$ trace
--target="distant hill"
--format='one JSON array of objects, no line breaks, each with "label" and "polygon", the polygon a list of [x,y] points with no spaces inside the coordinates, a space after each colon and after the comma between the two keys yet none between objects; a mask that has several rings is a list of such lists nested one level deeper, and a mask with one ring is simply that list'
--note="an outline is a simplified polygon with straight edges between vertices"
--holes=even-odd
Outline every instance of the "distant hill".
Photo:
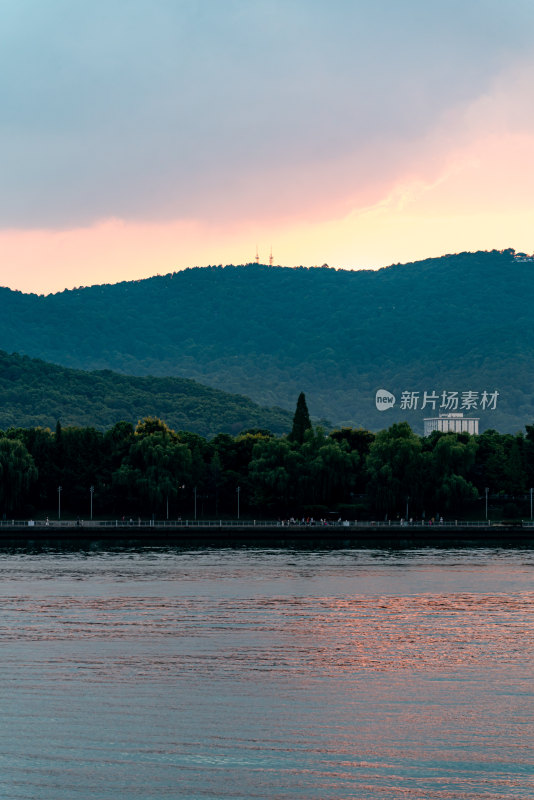
[{"label": "distant hill", "polygon": [[[311,415],[338,424],[353,424],[378,429],[404,418],[420,433],[423,417],[438,412],[445,392],[477,392],[479,404],[484,392],[499,392],[496,410],[472,409],[481,419],[481,427],[515,432],[534,419],[534,322],[532,312],[534,297],[534,262],[516,258],[513,250],[458,254],[374,271],[349,271],[324,268],[288,268],[257,265],[196,268],[140,281],[76,289],[48,296],[26,295],[5,289],[0,290],[0,347],[80,369],[111,369],[135,375],[172,375],[191,378],[214,387],[243,394],[264,405],[280,405],[292,412],[298,392],[305,391]],[[376,390],[386,389],[397,398],[393,409],[380,413],[375,407]],[[417,410],[401,409],[402,392],[419,392]],[[440,399],[421,411],[423,392]]]},{"label": "distant hill", "polygon": [[25,356],[9,355],[0,350],[0,429],[41,426],[54,428],[58,419],[63,425],[92,426],[103,430],[122,420],[136,422],[145,416],[159,416],[173,429],[191,431],[210,438],[221,432],[235,434],[250,428],[266,428],[278,434],[291,430],[292,414],[275,408],[262,408],[247,398],[200,385],[194,381],[175,378],[129,377],[106,371],[89,372],[65,368]]}]

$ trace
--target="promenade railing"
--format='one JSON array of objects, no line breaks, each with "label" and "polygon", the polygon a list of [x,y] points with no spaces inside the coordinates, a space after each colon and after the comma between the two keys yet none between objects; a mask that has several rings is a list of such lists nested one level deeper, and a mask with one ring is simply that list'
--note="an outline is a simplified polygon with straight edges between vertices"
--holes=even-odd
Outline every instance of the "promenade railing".
[{"label": "promenade railing", "polygon": [[[224,519],[214,520],[198,520],[187,519],[165,520],[150,519],[72,520],[45,520],[41,519],[29,520],[6,519],[0,521],[0,527],[42,527],[67,528],[79,527],[102,528],[119,527],[162,528],[247,528],[269,528],[278,527],[299,528],[322,527],[345,528],[394,528],[399,529],[422,528],[476,528],[509,525],[514,523],[486,520],[457,520],[445,519],[441,521],[417,520],[411,521],[389,520],[353,520],[327,521],[315,520],[311,521],[265,520],[251,520],[247,519],[231,520]],[[524,520],[519,523],[524,527],[534,527],[534,520]]]}]

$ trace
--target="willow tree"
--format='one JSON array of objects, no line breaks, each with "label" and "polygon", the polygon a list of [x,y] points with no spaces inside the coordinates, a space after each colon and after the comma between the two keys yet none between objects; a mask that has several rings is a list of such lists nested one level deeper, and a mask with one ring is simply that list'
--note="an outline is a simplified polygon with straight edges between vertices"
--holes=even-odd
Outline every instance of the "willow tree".
[{"label": "willow tree", "polygon": [[475,437],[465,434],[435,432],[428,443],[432,446],[427,463],[427,500],[444,511],[449,512],[462,506],[478,497],[478,492],[474,485],[468,480],[475,462],[477,447]]},{"label": "willow tree", "polygon": [[286,438],[278,439],[273,438],[260,440],[254,447],[249,468],[249,472],[254,499],[254,503],[261,509],[274,509],[294,511],[293,507],[296,501],[296,490],[298,479],[303,467],[300,447]]},{"label": "willow tree", "polygon": [[179,487],[191,483],[191,474],[192,460],[189,448],[178,440],[177,435],[158,430],[156,432],[141,436],[134,441],[120,467],[113,475],[114,485],[127,491],[129,503],[142,503],[151,507],[154,512],[163,506],[167,499],[176,499]]},{"label": "willow tree", "polygon": [[301,502],[310,505],[318,503],[329,505],[348,500],[347,495],[354,486],[360,461],[359,454],[355,451],[351,451],[345,441],[338,442],[327,436],[321,428],[306,433],[304,444],[300,448],[303,459],[303,467],[299,476],[299,485],[302,489]]},{"label": "willow tree", "polygon": [[370,447],[366,462],[367,473],[369,477],[368,494],[376,509],[383,512],[402,512],[408,498],[418,508],[421,504],[424,496],[425,456],[422,452],[421,438],[414,434],[407,422],[393,423],[389,429],[379,432]]}]

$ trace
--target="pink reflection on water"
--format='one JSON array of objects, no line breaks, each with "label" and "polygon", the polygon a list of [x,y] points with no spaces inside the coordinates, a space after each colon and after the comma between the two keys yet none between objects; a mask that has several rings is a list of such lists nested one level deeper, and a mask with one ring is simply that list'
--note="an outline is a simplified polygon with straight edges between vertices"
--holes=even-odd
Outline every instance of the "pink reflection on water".
[{"label": "pink reflection on water", "polygon": [[[333,800],[353,798],[360,800],[501,800],[534,798],[532,663],[534,652],[532,569],[515,560],[468,554],[463,558],[436,556],[362,562],[358,555],[328,556],[267,554],[211,553],[195,557],[139,557],[130,562],[118,555],[80,563],[50,561],[47,580],[35,580],[43,562],[18,565],[17,576],[6,574],[0,588],[0,681],[6,688],[3,711],[10,738],[3,746],[13,754],[9,773],[19,786],[31,781],[50,790],[44,797],[57,800],[51,767],[59,772],[70,755],[70,775],[91,794],[107,800],[125,793],[152,796],[154,777],[163,781],[167,796],[174,796],[177,774],[185,796]],[[116,784],[115,793],[96,784],[101,761]],[[33,740],[32,763],[18,768],[17,753]]]}]

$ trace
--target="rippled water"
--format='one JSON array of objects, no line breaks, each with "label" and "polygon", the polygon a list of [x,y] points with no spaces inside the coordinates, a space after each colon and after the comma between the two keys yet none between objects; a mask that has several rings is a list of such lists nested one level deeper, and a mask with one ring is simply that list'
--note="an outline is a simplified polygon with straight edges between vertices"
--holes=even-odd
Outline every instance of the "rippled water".
[{"label": "rippled water", "polygon": [[0,559],[0,702],[2,733],[0,744],[0,797],[47,800],[133,798],[281,798],[426,800],[534,798],[534,552],[428,551],[393,554],[365,551],[295,553],[284,551],[140,552],[86,554],[1,554]]}]

